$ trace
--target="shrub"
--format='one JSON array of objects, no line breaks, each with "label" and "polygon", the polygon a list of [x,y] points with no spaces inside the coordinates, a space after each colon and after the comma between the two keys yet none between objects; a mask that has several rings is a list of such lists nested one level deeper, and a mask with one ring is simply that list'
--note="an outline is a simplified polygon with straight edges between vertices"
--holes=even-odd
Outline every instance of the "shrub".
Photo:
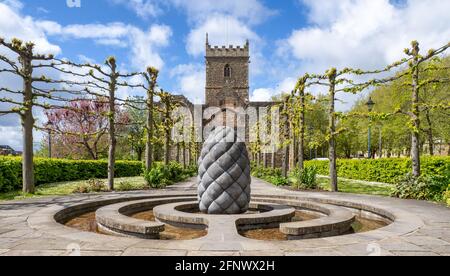
[{"label": "shrub", "polygon": [[20,189],[20,188],[21,178],[20,180],[21,175],[18,173],[21,169],[20,164],[16,163],[13,159],[6,159],[2,158],[1,160],[0,158],[0,192],[9,192],[11,191]]},{"label": "shrub", "polygon": [[185,169],[182,166],[182,165],[176,162],[171,162],[167,167],[162,163],[157,162],[150,171],[145,173],[144,177],[151,188],[157,189],[164,188],[174,183],[186,180],[188,178],[193,176],[197,174],[198,168],[193,166],[191,166]]},{"label": "shrub", "polygon": [[415,177],[411,174],[406,175],[406,176],[398,178],[397,182],[391,195],[397,197],[404,199],[430,200],[435,201],[443,201],[443,196],[449,184],[444,177],[434,176],[427,176]]},{"label": "shrub", "polygon": [[116,191],[131,191],[140,190],[144,190],[147,188],[149,188],[144,184],[135,184],[131,182],[127,181],[123,181],[123,182],[118,183],[115,188]]},{"label": "shrub", "polygon": [[450,183],[449,183],[447,188],[443,195],[443,198],[447,205],[450,206]]},{"label": "shrub", "polygon": [[[340,177],[352,179],[388,183],[395,184],[396,179],[410,173],[412,169],[411,160],[407,158],[391,158],[387,159],[378,159],[370,160],[366,159],[362,160],[354,160],[338,159],[337,164],[338,176]],[[422,173],[426,176],[439,176],[447,178],[450,182],[450,157],[422,157]],[[325,175],[329,174],[329,161],[315,161],[307,161],[305,164],[306,167],[310,167],[315,166],[318,170],[318,174]]]},{"label": "shrub", "polygon": [[289,184],[289,180],[287,178],[280,176],[268,176],[270,177],[266,178],[267,181],[275,185],[276,186],[288,186]]},{"label": "shrub", "polygon": [[314,166],[310,166],[312,167],[305,167],[303,170],[299,171],[298,170],[293,172],[292,176],[296,179],[295,188],[308,190],[309,189],[317,189],[317,173],[318,169]]},{"label": "shrub", "polygon": [[[107,178],[107,170],[108,162],[105,160],[92,161],[82,160],[49,159],[41,158],[35,158],[34,162],[35,178],[35,184],[37,185],[60,182]],[[0,192],[5,192],[15,190],[19,190],[22,186],[22,166],[20,157],[0,157]],[[115,173],[116,177],[129,177],[141,175],[143,166],[142,162],[132,161],[116,161]]]},{"label": "shrub", "polygon": [[91,179],[87,181],[86,184],[81,185],[75,189],[73,193],[92,193],[103,192],[107,190],[107,187],[104,181],[99,180],[95,179]]},{"label": "shrub", "polygon": [[151,188],[157,189],[166,187],[167,186],[173,183],[170,179],[170,173],[168,168],[163,165],[159,163],[156,163],[151,170],[145,173],[145,179]]},{"label": "shrub", "polygon": [[267,168],[253,164],[252,167],[252,176],[262,179],[273,184],[277,186],[285,186],[289,185],[289,180],[286,178],[282,176],[282,172],[281,169],[276,168],[276,169],[271,168]]}]

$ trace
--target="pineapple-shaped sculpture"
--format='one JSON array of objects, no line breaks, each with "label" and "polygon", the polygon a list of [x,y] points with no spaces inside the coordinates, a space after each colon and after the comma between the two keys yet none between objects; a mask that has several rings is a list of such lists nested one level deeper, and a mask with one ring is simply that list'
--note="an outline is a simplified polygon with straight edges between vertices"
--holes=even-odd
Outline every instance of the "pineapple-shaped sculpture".
[{"label": "pineapple-shaped sculpture", "polygon": [[198,190],[200,203],[199,206],[201,212],[209,214],[241,214],[246,212],[249,208],[251,187],[250,163],[245,142],[238,142],[236,133],[231,127],[217,127],[211,133],[203,147],[199,162],[199,186]]}]

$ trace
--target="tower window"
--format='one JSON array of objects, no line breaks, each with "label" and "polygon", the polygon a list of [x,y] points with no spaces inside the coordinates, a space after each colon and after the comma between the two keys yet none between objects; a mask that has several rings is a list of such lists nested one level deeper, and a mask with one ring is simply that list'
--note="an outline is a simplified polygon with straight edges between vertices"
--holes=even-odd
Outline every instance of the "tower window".
[{"label": "tower window", "polygon": [[227,78],[231,77],[231,69],[230,65],[227,64],[224,69],[224,76]]}]

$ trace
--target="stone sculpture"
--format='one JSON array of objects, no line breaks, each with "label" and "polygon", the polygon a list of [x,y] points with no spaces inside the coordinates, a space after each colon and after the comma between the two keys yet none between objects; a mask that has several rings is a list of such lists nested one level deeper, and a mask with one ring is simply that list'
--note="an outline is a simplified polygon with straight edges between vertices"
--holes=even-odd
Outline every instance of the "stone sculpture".
[{"label": "stone sculpture", "polygon": [[251,187],[250,164],[246,144],[237,140],[236,132],[231,127],[217,127],[211,133],[203,147],[199,162],[199,185],[198,190],[200,211],[209,214],[241,214],[246,212],[249,208]]}]

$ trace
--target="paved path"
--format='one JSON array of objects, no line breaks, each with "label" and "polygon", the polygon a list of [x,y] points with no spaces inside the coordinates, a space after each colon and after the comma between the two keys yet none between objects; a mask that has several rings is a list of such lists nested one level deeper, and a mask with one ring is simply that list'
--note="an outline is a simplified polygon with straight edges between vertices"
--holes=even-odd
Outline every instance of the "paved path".
[{"label": "paved path", "polygon": [[376,231],[336,237],[296,241],[257,241],[243,238],[235,244],[230,244],[229,248],[223,247],[218,248],[215,244],[205,244],[201,240],[181,241],[142,240],[99,235],[68,228],[55,222],[52,218],[56,212],[72,205],[91,201],[151,195],[182,195],[195,193],[195,178],[171,187],[163,191],[153,191],[70,196],[66,197],[52,197],[20,201],[7,202],[0,204],[0,255],[144,255],[148,256],[157,255],[244,255],[283,255],[292,256],[315,255],[444,255],[450,256],[450,208],[431,203],[411,200],[402,200],[384,197],[321,192],[297,192],[280,189],[255,178],[252,185],[253,194],[262,195],[293,196],[312,198],[318,200],[344,201],[354,204],[367,204],[376,208],[386,209],[396,216],[396,223]]}]

